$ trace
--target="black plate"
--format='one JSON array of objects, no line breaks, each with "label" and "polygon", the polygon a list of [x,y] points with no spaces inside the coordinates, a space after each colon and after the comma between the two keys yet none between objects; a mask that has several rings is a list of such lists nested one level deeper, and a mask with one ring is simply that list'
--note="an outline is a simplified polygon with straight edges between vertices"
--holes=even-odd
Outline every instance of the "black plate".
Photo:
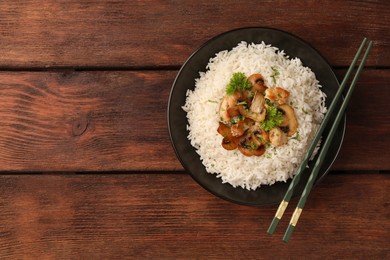
[{"label": "black plate", "polygon": [[[250,28],[242,28],[226,32],[211,39],[193,53],[180,69],[171,89],[168,106],[168,123],[170,138],[177,156],[184,168],[200,185],[213,194],[229,201],[245,205],[256,206],[279,203],[282,199],[291,181],[283,182],[278,182],[270,186],[262,186],[254,191],[246,190],[242,188],[234,188],[229,184],[224,184],[216,175],[207,173],[198,155],[187,138],[188,132],[186,128],[187,123],[186,112],[181,108],[185,103],[187,89],[193,90],[195,86],[195,79],[199,77],[199,72],[205,72],[209,59],[222,50],[230,50],[242,41],[257,43],[265,42],[282,50],[291,58],[297,57],[301,59],[303,65],[309,67],[315,74],[327,96],[326,103],[328,108],[339,87],[338,81],[329,63],[310,45],[294,35],[277,29],[253,27]],[[339,127],[331,145],[327,156],[318,174],[316,184],[327,173],[334,161],[341,147],[344,135],[346,119],[344,115],[343,122]],[[294,195],[301,194],[310,173],[308,168],[304,173]],[[324,130],[323,138],[326,138],[330,128]],[[312,169],[312,161],[308,166]]]}]

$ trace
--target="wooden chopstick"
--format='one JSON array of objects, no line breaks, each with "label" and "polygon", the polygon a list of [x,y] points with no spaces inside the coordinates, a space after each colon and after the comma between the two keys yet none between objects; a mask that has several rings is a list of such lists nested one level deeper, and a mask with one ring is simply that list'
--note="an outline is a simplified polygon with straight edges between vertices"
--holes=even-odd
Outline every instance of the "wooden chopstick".
[{"label": "wooden chopstick", "polygon": [[[316,147],[319,140],[335,108],[338,101],[341,97],[343,91],[354,67],[359,58],[364,47],[368,39],[364,38],[341,84],[339,89],[336,94],[316,134],[300,166],[297,170],[297,173],[290,184],[290,185],[271,223],[267,232],[270,234],[273,234],[292,196],[294,189],[299,182],[301,177],[302,173],[306,167],[310,157]],[[370,42],[365,55],[364,61],[362,60],[361,66],[358,68],[360,69],[356,75],[354,80],[356,83],[357,77],[359,75],[362,68],[365,60],[369,52],[372,43]],[[297,221],[302,208],[300,210],[296,210],[296,213],[293,215],[296,220]],[[345,100],[344,103],[347,104],[349,100]],[[344,113],[339,111],[339,114],[341,115]],[[287,232],[291,235],[291,231]],[[286,236],[286,240],[288,240],[288,236]],[[294,218],[294,222],[292,223],[296,223]],[[313,178],[314,183],[315,178]]]},{"label": "wooden chopstick", "polygon": [[364,66],[364,64],[371,49],[372,45],[372,41],[370,41],[367,48],[365,53],[358,68],[343,102],[329,133],[324,143],[320,153],[316,161],[310,176],[295,210],[291,218],[290,223],[283,237],[283,241],[288,242],[297,223],[300,215],[302,211],[316,178],[320,168],[324,160],[331,143],[336,132],[338,126],[344,113],[357,81]]}]

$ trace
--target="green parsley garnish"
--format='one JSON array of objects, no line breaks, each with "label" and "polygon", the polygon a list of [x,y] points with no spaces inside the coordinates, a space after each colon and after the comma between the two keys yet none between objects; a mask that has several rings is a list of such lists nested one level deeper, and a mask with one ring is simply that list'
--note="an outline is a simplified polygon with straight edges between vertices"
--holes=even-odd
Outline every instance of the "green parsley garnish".
[{"label": "green parsley garnish", "polygon": [[250,143],[250,148],[253,150],[257,150],[258,149],[257,145],[253,142]]},{"label": "green parsley garnish", "polygon": [[227,95],[232,95],[237,91],[243,90],[247,90],[251,89],[251,85],[244,73],[239,72],[235,72],[237,73],[234,73],[229,83],[226,87],[226,91]]},{"label": "green parsley garnish", "polygon": [[300,138],[299,132],[297,132],[295,136],[291,138],[297,140],[298,140],[299,142]]},{"label": "green parsley garnish", "polygon": [[247,103],[246,101],[241,101],[243,102],[239,102],[235,105],[245,105],[246,107]]},{"label": "green parsley garnish", "polygon": [[261,128],[268,132],[269,131],[273,128],[276,127],[280,126],[283,121],[283,117],[284,117],[283,113],[277,109],[274,105],[269,105],[267,109],[267,112],[265,120],[261,123]]},{"label": "green parsley garnish", "polygon": [[273,78],[273,83],[276,84],[276,79],[280,74],[278,70],[274,67],[272,66],[271,68],[273,72],[271,76],[272,80]]}]

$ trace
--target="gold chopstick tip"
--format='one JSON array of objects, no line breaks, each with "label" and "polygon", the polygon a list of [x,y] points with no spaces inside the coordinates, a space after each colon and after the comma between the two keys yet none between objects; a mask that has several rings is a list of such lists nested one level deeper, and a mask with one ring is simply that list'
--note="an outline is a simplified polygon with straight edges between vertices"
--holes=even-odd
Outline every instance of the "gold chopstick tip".
[{"label": "gold chopstick tip", "polygon": [[295,227],[301,214],[302,210],[302,208],[297,207],[294,212],[292,216],[290,221],[290,225],[294,226]]},{"label": "gold chopstick tip", "polygon": [[275,215],[276,218],[281,219],[288,205],[288,201],[283,200],[279,205],[279,206]]}]

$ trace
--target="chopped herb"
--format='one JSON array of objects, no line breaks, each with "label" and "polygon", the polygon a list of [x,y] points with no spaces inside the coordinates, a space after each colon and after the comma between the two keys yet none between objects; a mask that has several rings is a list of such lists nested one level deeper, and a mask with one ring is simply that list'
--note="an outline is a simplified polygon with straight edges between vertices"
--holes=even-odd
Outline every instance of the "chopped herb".
[{"label": "chopped herb", "polygon": [[265,143],[264,139],[261,137],[257,137],[257,140],[262,143]]},{"label": "chopped herb", "polygon": [[208,100],[208,102],[215,103],[219,103],[216,101],[212,100]]},{"label": "chopped herb", "polygon": [[272,101],[267,98],[265,98],[265,101],[266,105],[271,106],[274,104],[271,102]]},{"label": "chopped herb", "polygon": [[247,105],[247,102],[245,101],[241,101],[243,102],[238,102],[237,105]]},{"label": "chopped herb", "polygon": [[257,139],[258,141],[267,146],[269,145],[268,141],[263,138],[258,136]]},{"label": "chopped herb", "polygon": [[300,136],[298,131],[295,136],[291,138],[297,140],[299,141],[300,139],[299,140]]},{"label": "chopped herb", "polygon": [[279,126],[280,126],[283,121],[283,117],[284,117],[282,112],[278,110],[275,106],[271,105],[269,105],[267,109],[267,112],[265,120],[261,123],[261,128],[268,132],[269,131],[273,128]]},{"label": "chopped herb", "polygon": [[244,73],[239,72],[235,72],[237,73],[234,73],[228,85],[227,84],[226,91],[227,95],[232,95],[237,91],[243,90],[247,90],[251,89],[251,85]]},{"label": "chopped herb", "polygon": [[244,116],[240,115],[236,116],[235,116],[231,118],[230,117],[230,122],[231,124],[235,124],[239,122],[240,121],[244,120]]},{"label": "chopped herb", "polygon": [[278,69],[272,66],[271,68],[273,72],[271,76],[272,80],[273,78],[273,83],[276,84],[276,79],[280,74],[278,70],[276,70]]},{"label": "chopped herb", "polygon": [[258,147],[257,146],[253,141],[252,143],[251,141],[250,146],[252,150],[257,150]]},{"label": "chopped herb", "polygon": [[308,114],[308,112],[303,108],[302,107],[302,112],[306,114]]}]

